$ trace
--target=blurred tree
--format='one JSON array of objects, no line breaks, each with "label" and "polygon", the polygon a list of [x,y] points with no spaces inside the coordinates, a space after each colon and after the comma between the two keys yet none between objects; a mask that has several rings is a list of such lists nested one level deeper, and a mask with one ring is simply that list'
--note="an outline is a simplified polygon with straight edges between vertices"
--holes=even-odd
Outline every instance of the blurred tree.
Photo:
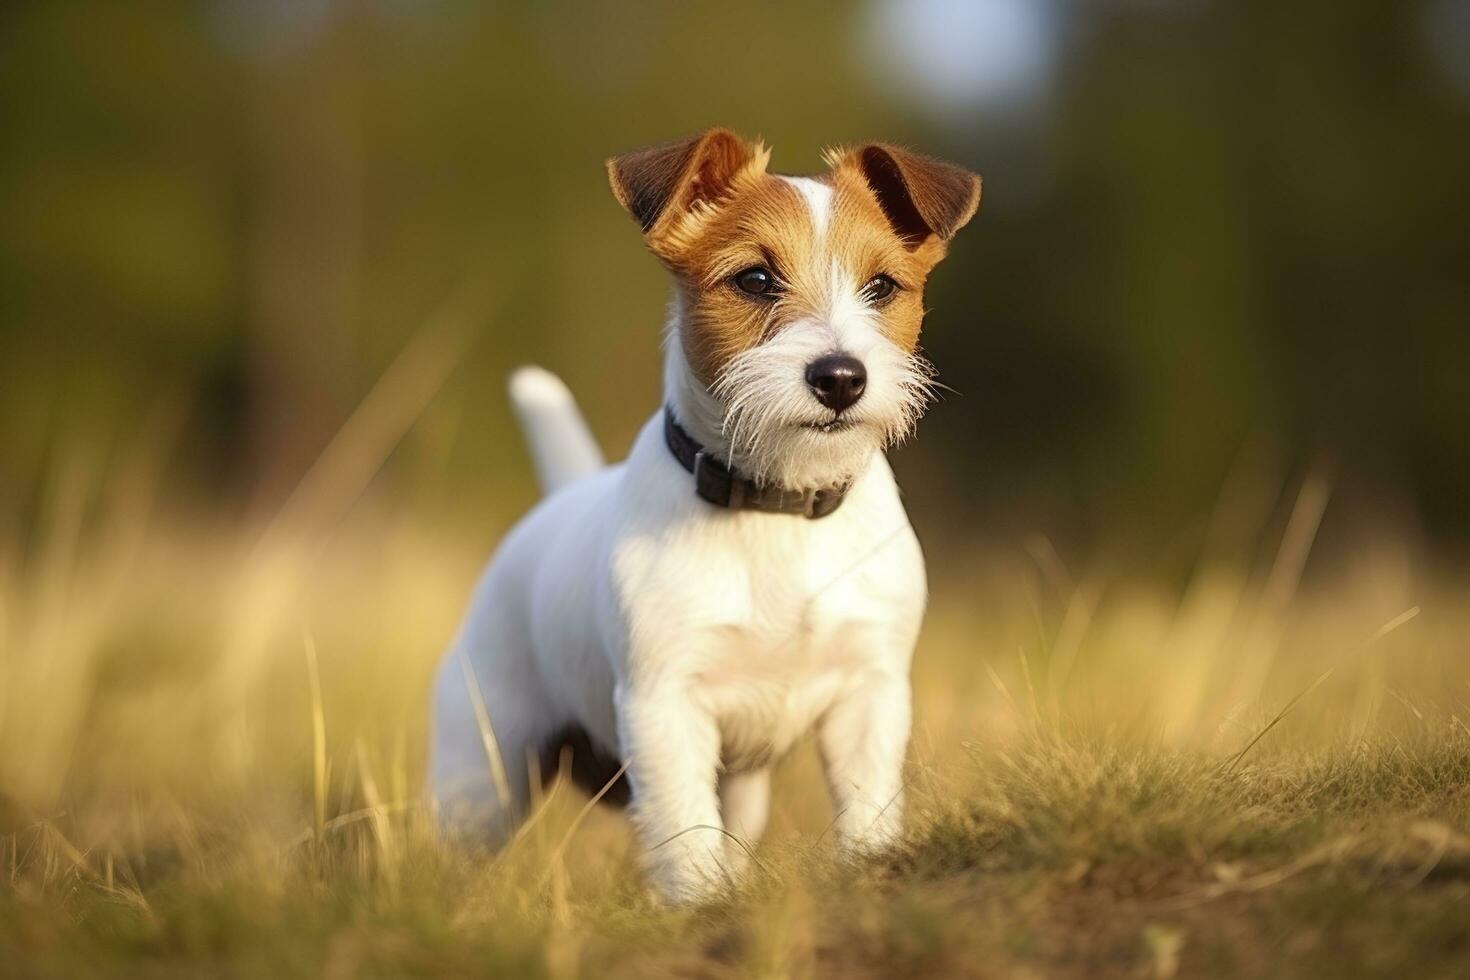
[{"label": "blurred tree", "polygon": [[987,177],[983,211],[935,279],[926,345],[956,390],[899,459],[923,524],[973,527],[975,539],[1042,528],[1063,538],[1156,550],[1208,511],[1243,446],[1268,446],[1290,467],[1328,451],[1342,463],[1337,511],[1360,523],[1418,521],[1441,544],[1470,539],[1470,403],[1463,397],[1470,304],[1470,96],[1443,65],[1467,32],[1429,31],[1456,2],[1082,2],[758,3],[741,7],[660,0],[631,7],[576,0],[481,5],[464,0],[221,0],[135,4],[12,2],[0,8],[0,445],[0,514],[19,515],[61,445],[107,446],[138,427],[161,395],[196,394],[174,493],[193,486],[217,501],[279,501],[384,367],[460,284],[484,280],[498,301],[473,350],[389,469],[388,483],[446,521],[515,512],[532,494],[500,392],[505,370],[529,358],[563,371],[595,412],[598,435],[617,453],[655,402],[665,280],[606,191],[600,163],[609,153],[721,122],[771,141],[779,170],[813,171],[823,144],[881,136],[959,158]]},{"label": "blurred tree", "polygon": [[345,10],[314,37],[285,52],[260,52],[245,74],[249,113],[249,298],[247,349],[249,432],[258,499],[278,503],[330,439],[360,388],[357,304],[363,292],[362,257],[366,202],[361,40],[357,37],[358,23]]}]

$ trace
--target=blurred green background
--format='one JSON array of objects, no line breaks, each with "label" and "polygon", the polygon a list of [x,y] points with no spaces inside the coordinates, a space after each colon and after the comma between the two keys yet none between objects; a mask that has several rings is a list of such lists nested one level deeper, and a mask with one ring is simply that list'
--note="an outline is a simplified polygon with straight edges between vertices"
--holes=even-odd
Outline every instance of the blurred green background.
[{"label": "blurred green background", "polygon": [[825,145],[871,138],[899,141],[967,165],[986,177],[983,208],[932,282],[924,344],[951,393],[896,459],[920,533],[933,552],[1045,534],[1060,547],[1167,571],[1193,554],[1223,488],[1239,478],[1265,487],[1263,511],[1311,466],[1334,476],[1325,553],[1377,535],[1456,562],[1470,536],[1470,0],[873,0],[859,4],[401,0],[202,0],[196,3],[9,0],[0,7],[0,517],[23,539],[58,457],[79,447],[101,461],[161,427],[169,432],[168,502],[186,512],[242,521],[274,511],[395,357],[446,309],[472,327],[457,365],[389,462],[374,491],[487,541],[534,498],[528,466],[503,401],[503,375],[518,362],[537,361],[566,376],[614,457],[658,402],[658,343],[667,283],[605,188],[605,156],[719,123],[771,142],[777,170],[813,172]]}]

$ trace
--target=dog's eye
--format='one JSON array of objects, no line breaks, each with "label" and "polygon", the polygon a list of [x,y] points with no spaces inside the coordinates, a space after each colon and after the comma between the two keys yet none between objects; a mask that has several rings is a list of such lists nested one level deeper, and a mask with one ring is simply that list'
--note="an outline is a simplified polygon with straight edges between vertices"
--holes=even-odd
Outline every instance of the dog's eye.
[{"label": "dog's eye", "polygon": [[774,275],[764,267],[753,267],[736,274],[733,281],[741,291],[753,295],[768,295],[776,290],[776,281]]},{"label": "dog's eye", "polygon": [[870,279],[863,287],[863,293],[871,300],[877,302],[888,298],[899,288],[896,282],[890,277],[883,274],[879,274]]}]

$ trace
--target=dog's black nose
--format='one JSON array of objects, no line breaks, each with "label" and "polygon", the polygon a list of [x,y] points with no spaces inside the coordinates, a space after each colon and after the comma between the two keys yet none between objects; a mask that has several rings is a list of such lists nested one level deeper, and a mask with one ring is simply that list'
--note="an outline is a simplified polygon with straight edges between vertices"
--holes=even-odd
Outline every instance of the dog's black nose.
[{"label": "dog's black nose", "polygon": [[806,380],[818,401],[823,405],[839,413],[852,406],[861,398],[866,386],[867,377],[864,364],[856,358],[848,355],[833,354],[822,357],[808,365],[806,372]]}]

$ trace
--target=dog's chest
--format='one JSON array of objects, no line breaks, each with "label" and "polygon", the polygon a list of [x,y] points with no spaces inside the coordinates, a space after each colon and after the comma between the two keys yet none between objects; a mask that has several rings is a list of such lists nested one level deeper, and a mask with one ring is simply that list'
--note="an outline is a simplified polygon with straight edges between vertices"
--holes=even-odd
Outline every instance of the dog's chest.
[{"label": "dog's chest", "polygon": [[851,617],[830,601],[815,600],[783,582],[757,583],[748,596],[748,617],[709,626],[688,678],[690,695],[718,721],[724,744],[725,765],[736,770],[760,766],[786,751],[860,675],[873,652],[843,643],[844,630],[852,625]]},{"label": "dog's chest", "polygon": [[739,771],[764,766],[785,753],[851,686],[860,673],[844,667],[839,658],[830,656],[816,644],[776,643],[767,646],[761,637],[745,637],[718,650],[690,680],[690,696],[715,718],[721,733],[723,762],[728,769]]},{"label": "dog's chest", "polygon": [[616,564],[637,642],[629,656],[645,658],[634,670],[677,674],[691,697],[718,721],[724,745],[725,765],[736,770],[757,767],[784,753],[832,704],[873,670],[896,667],[885,659],[907,655],[907,645],[893,640],[916,628],[924,596],[922,564],[906,520],[884,537],[856,533],[836,520],[824,527],[781,515],[748,515],[750,520],[726,521],[676,540],[629,542]]}]

